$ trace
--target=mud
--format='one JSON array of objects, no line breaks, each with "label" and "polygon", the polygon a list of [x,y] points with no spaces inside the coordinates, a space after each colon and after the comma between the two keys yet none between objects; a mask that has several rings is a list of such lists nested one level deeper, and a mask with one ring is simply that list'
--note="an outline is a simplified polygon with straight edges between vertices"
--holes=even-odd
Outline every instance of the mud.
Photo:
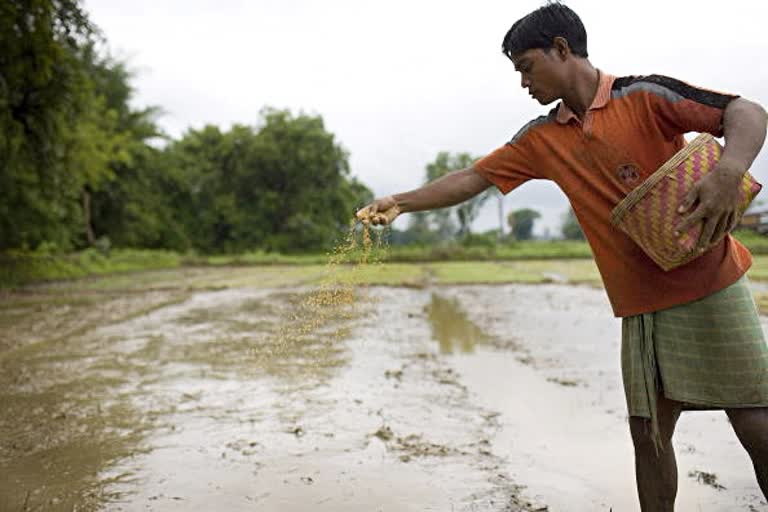
[{"label": "mud", "polygon": [[[618,363],[618,329],[600,289],[562,285],[430,286],[423,289],[384,287],[363,289],[354,309],[331,310],[311,330],[287,335],[285,329],[309,314],[300,307],[314,290],[298,277],[287,287],[275,288],[244,269],[217,269],[214,273],[146,273],[121,281],[88,280],[73,288],[49,286],[3,295],[0,307],[0,511],[209,511],[425,511],[638,510],[634,497],[631,446],[625,419]],[[748,462],[722,414],[692,413],[681,420],[677,441],[680,467],[680,510],[761,510],[764,506]]]},{"label": "mud", "polygon": [[[461,307],[493,336],[518,339],[526,355],[522,358],[509,351],[482,347],[471,357],[457,358],[453,365],[478,404],[499,412],[499,430],[491,446],[492,452],[506,454],[504,469],[513,480],[527,486],[523,494],[531,501],[554,511],[591,510],[639,511],[634,486],[633,450],[627,424],[620,368],[620,321],[607,315],[608,303],[603,291],[588,287],[552,285],[506,285],[491,294],[486,286],[443,290],[444,297],[456,299]],[[699,511],[768,510],[754,477],[751,462],[736,438],[724,412],[683,412],[674,436],[679,476],[677,511]]]}]

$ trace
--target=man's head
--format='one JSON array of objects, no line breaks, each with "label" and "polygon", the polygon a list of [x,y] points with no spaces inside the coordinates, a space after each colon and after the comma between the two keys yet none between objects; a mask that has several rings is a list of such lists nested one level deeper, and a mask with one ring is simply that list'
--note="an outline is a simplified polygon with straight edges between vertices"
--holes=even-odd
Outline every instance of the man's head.
[{"label": "man's head", "polygon": [[502,51],[515,64],[515,69],[521,73],[521,86],[528,89],[530,95],[542,104],[548,104],[562,97],[567,86],[574,68],[574,61],[588,58],[586,32],[578,15],[568,7],[557,2],[551,2],[532,12],[514,23],[503,40]]}]

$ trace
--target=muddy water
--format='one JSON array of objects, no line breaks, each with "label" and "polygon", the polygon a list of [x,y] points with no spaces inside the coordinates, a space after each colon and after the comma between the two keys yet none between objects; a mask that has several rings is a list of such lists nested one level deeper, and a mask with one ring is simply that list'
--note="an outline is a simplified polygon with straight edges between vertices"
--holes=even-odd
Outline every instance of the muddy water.
[{"label": "muddy water", "polygon": [[[286,342],[279,330],[313,289],[306,287],[266,288],[241,280],[233,269],[215,275],[223,289],[189,289],[168,278],[158,290],[104,291],[95,283],[74,294],[49,289],[3,297],[0,311],[0,510],[227,511],[413,511],[622,510],[634,510],[631,457],[617,367],[618,332],[599,289],[563,286],[434,287],[429,289],[373,288],[354,314],[335,314],[309,334]],[[758,491],[723,418],[700,413],[682,420],[679,436],[682,510],[760,510]],[[715,473],[724,491],[686,475]]]},{"label": "muddy water", "polygon": [[[548,506],[551,511],[592,510],[639,511],[635,495],[632,445],[627,425],[620,369],[620,320],[607,317],[608,303],[603,291],[587,287],[547,285],[535,286],[500,286],[492,292],[486,286],[444,290],[445,298],[455,300],[495,338],[519,340],[518,351],[484,348],[469,358],[456,359],[454,365],[478,404],[500,412],[500,429],[493,442],[492,451],[508,455],[503,467],[514,480],[528,487],[523,494],[535,503]],[[677,511],[699,511],[768,510],[756,483],[749,458],[739,444],[723,412],[685,412],[680,419],[674,439],[678,462],[679,480]]]}]

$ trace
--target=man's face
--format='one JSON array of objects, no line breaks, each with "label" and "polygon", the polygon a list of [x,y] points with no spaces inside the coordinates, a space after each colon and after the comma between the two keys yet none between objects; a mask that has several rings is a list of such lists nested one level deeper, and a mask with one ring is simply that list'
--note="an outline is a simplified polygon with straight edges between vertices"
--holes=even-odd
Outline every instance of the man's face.
[{"label": "man's face", "polygon": [[561,98],[565,79],[565,61],[558,57],[557,48],[547,50],[539,49],[531,49],[514,56],[512,60],[515,68],[521,75],[521,86],[528,90],[529,94],[541,104],[546,105]]}]

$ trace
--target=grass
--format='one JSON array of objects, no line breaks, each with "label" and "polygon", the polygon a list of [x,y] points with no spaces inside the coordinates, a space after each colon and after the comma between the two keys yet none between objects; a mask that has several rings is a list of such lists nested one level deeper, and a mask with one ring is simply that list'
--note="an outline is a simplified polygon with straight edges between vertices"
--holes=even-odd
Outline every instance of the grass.
[{"label": "grass", "polygon": [[263,265],[312,265],[325,264],[329,255],[323,253],[303,254],[290,255],[292,254],[269,253],[264,251],[253,251],[235,255],[213,255],[209,256],[195,255],[186,255],[183,259],[184,264],[190,266],[240,266]]},{"label": "grass", "polygon": [[444,261],[484,261],[546,259],[591,259],[592,255],[588,243],[581,241],[518,241],[499,245],[479,246],[445,245],[423,246],[398,246],[389,248],[387,254],[387,260],[391,262],[421,262]]},{"label": "grass", "polygon": [[[16,251],[0,253],[0,288],[11,288],[30,284],[101,276],[109,278],[96,281],[90,286],[94,288],[136,288],[139,282],[151,287],[178,286],[177,277],[188,273],[191,287],[212,286],[232,286],[231,275],[218,282],[210,277],[216,269],[229,267],[258,268],[273,267],[273,271],[259,270],[250,275],[239,273],[236,278],[242,285],[257,284],[268,285],[258,280],[265,278],[277,286],[286,279],[292,282],[311,280],[328,262],[329,254],[288,255],[257,252],[234,255],[200,256],[191,254],[184,255],[167,251],[120,249],[111,251],[109,255],[91,249],[76,253],[63,255]],[[381,268],[374,266],[361,272],[363,281],[378,284],[404,283],[414,285],[426,278],[422,271],[407,268],[407,264],[448,261],[485,262],[543,259],[561,259],[579,258],[592,261],[588,246],[582,242],[520,242],[509,246],[491,247],[438,246],[432,247],[398,247],[388,249],[386,259],[389,264]],[[354,262],[358,257],[358,253],[350,253],[347,261]],[[492,273],[487,273],[487,282],[494,278]],[[272,276],[276,271],[280,276]]]},{"label": "grass", "polygon": [[170,251],[129,249],[114,251],[106,255],[94,249],[89,249],[81,252],[66,255],[21,251],[11,251],[0,253],[0,287],[12,287],[31,283],[65,279],[70,279],[135,271],[179,267],[182,262],[182,255]]},{"label": "grass", "polygon": [[[101,276],[105,278],[76,286],[97,289],[137,289],[141,287],[180,287],[179,278],[190,288],[245,286],[283,286],[314,282],[322,278],[330,254],[324,253],[289,255],[254,251],[242,254],[205,256],[157,250],[116,249],[106,255],[92,249],[64,255],[15,251],[0,253],[0,288],[11,288],[36,283]],[[358,271],[361,282],[371,284],[419,286],[427,282],[460,284],[466,283],[529,282],[564,281],[582,283],[599,283],[600,279],[593,262],[588,244],[582,241],[522,241],[493,246],[474,246],[450,245],[389,247],[386,257],[387,265],[367,267]],[[738,231],[734,235],[754,253],[754,265],[749,274],[752,279],[768,281],[768,238],[748,231]],[[246,272],[230,272],[232,266],[250,270]],[[350,261],[354,261],[358,254],[349,253]]]},{"label": "grass", "polygon": [[[601,280],[594,261],[590,259],[544,259],[540,260],[484,261],[450,261],[415,263],[391,263],[364,265],[341,265],[333,267],[317,264],[272,264],[268,265],[183,267],[114,274],[62,281],[34,286],[42,295],[17,296],[8,303],[0,302],[0,310],[4,321],[13,323],[37,304],[93,304],[101,300],[100,294],[119,292],[143,292],[154,289],[186,291],[243,287],[256,288],[273,288],[303,285],[313,286],[323,282],[338,280],[363,285],[422,287],[432,284],[443,285],[560,282],[601,286]],[[768,282],[768,255],[758,254],[753,257],[753,265],[747,274],[754,283]],[[762,314],[768,314],[768,289],[764,292],[758,289],[754,296]]]},{"label": "grass", "polygon": [[[387,263],[385,264],[379,264],[354,267],[354,274],[351,278],[351,282],[360,284],[373,285],[406,286],[419,287],[425,285],[429,277],[429,273],[424,265],[401,263]],[[342,268],[338,272],[345,272]]]}]

